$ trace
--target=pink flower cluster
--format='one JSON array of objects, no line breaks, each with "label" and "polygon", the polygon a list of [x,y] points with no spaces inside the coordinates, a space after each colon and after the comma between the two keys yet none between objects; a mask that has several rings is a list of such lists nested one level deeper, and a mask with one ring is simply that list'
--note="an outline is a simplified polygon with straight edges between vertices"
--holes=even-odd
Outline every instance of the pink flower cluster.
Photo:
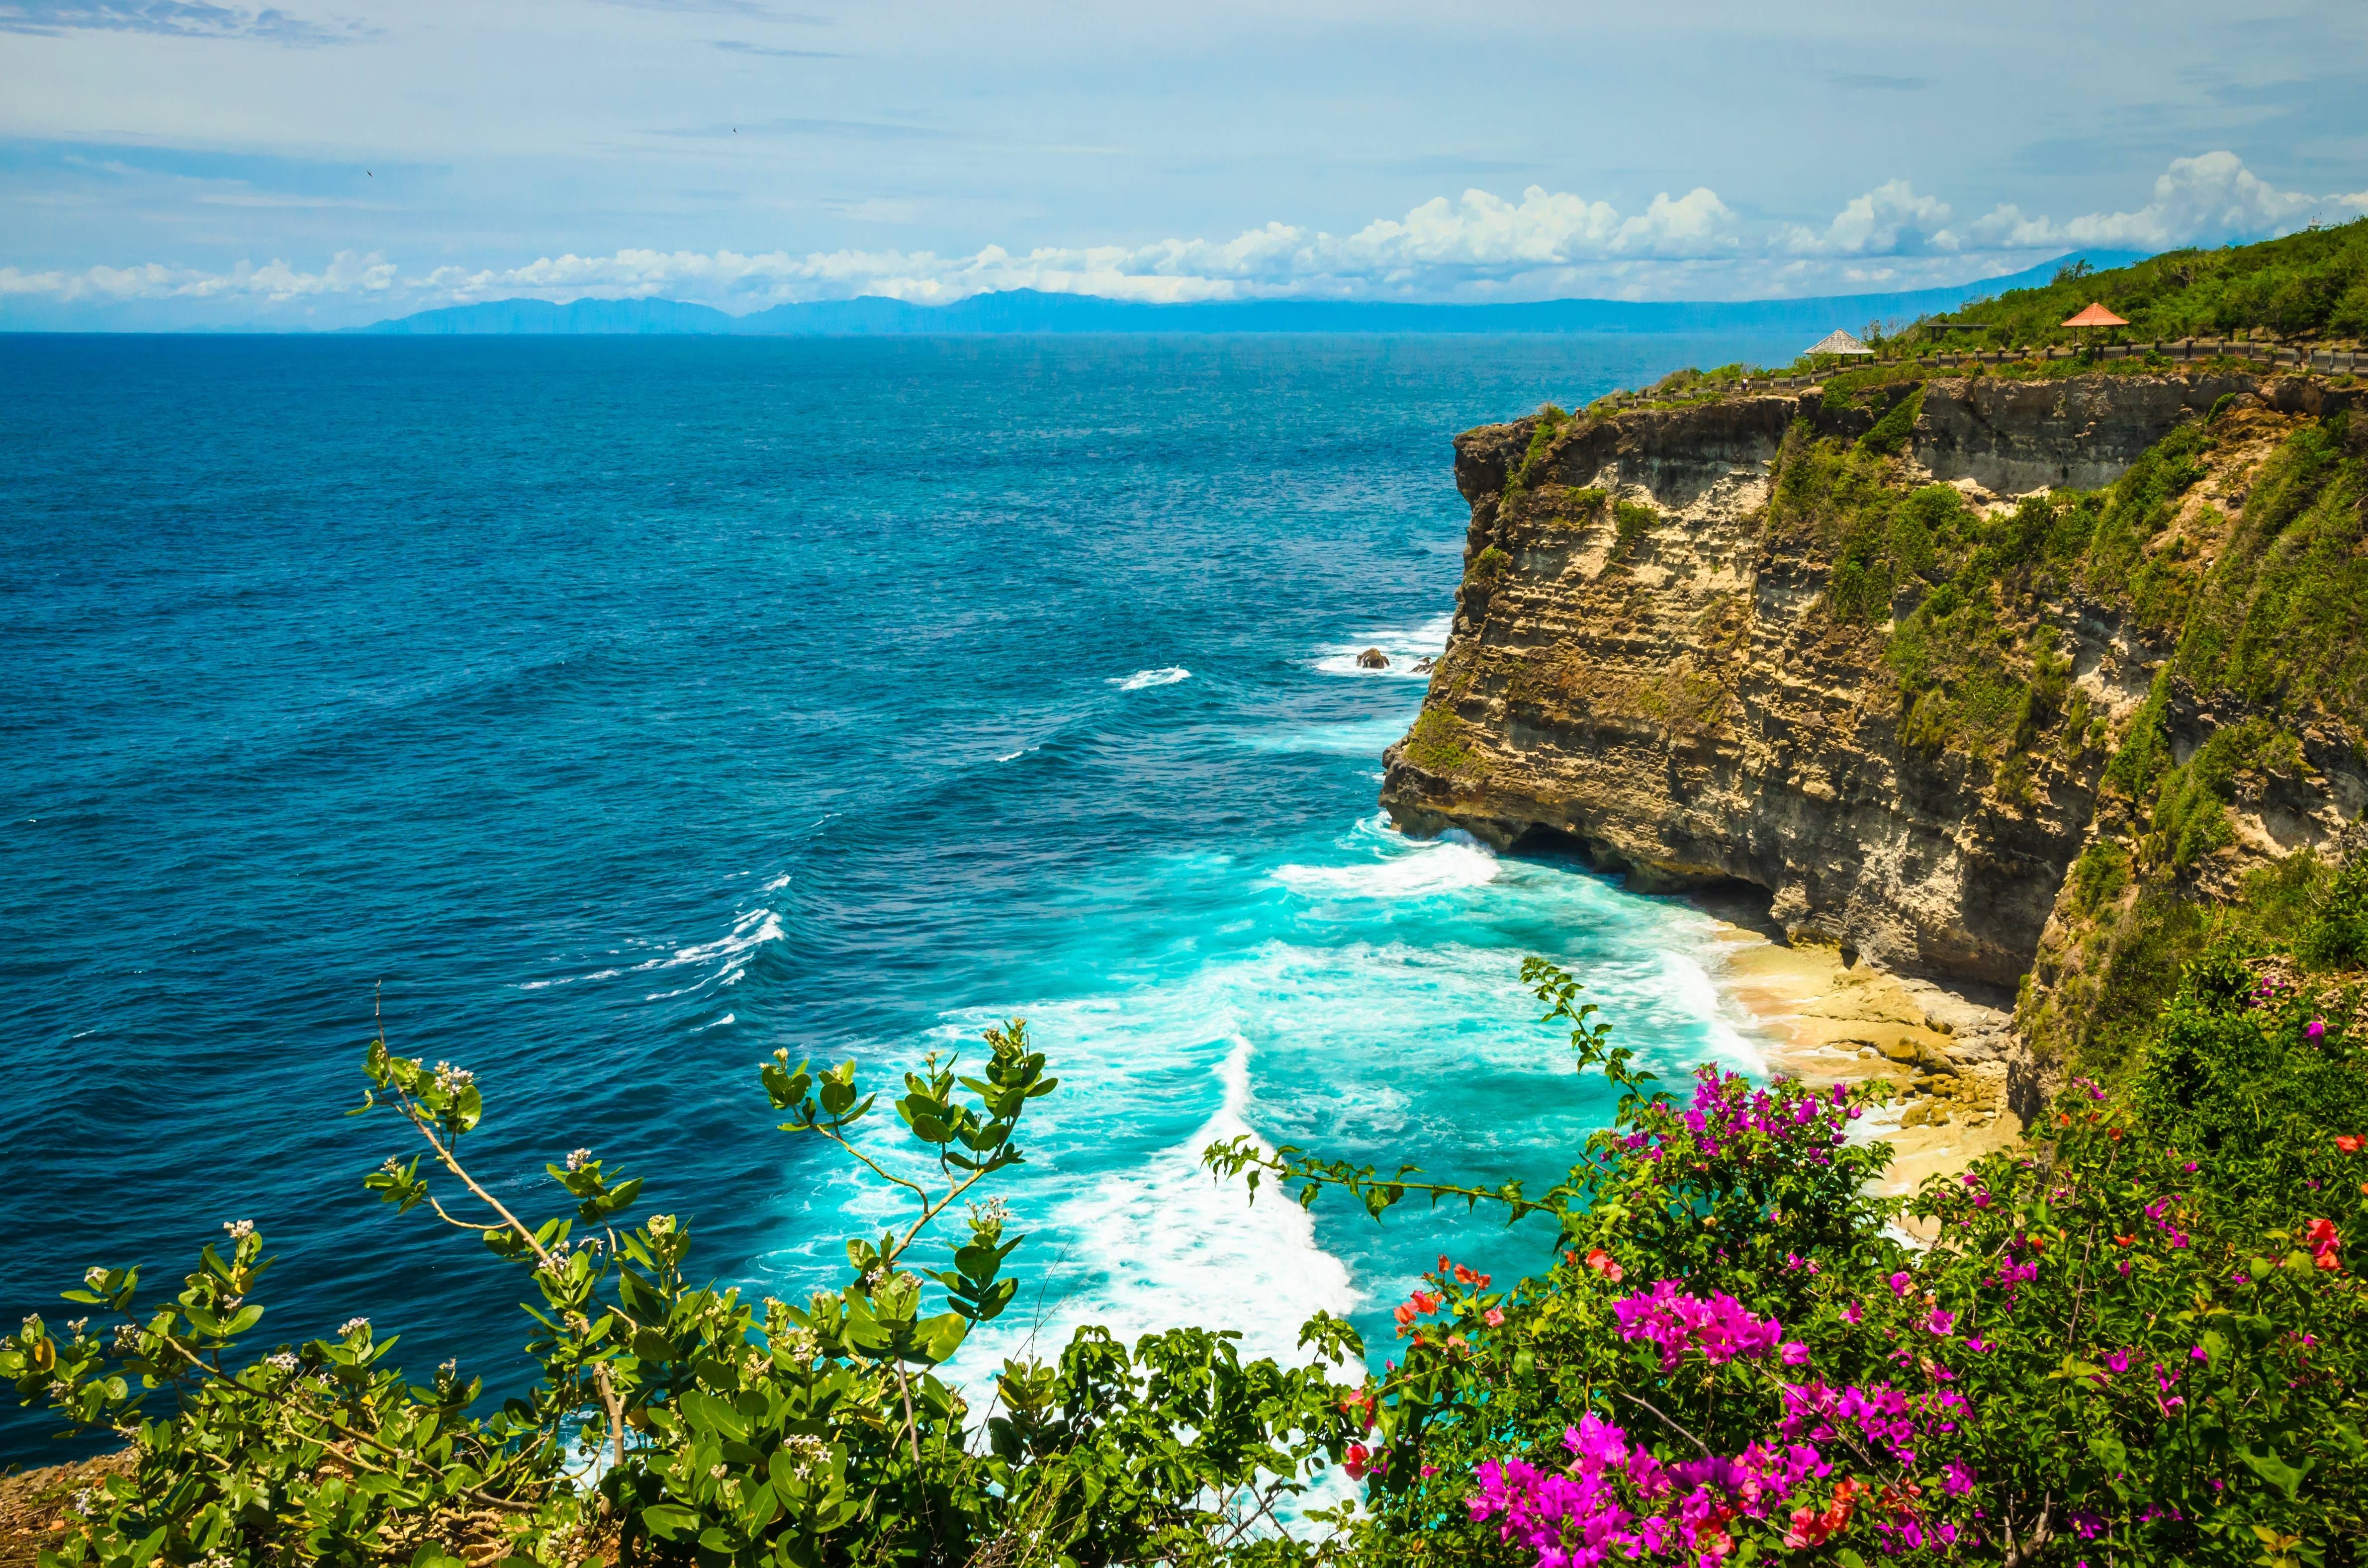
[{"label": "pink flower cluster", "polygon": [[[1475,1523],[1501,1516],[1500,1537],[1535,1551],[1537,1568],[1576,1568],[1676,1552],[1691,1554],[1697,1563],[1716,1563],[1733,1548],[1726,1526],[1737,1517],[1764,1520],[1775,1516],[1806,1483],[1827,1477],[1832,1467],[1809,1445],[1750,1445],[1739,1455],[1667,1463],[1629,1441],[1625,1431],[1589,1414],[1565,1433],[1565,1446],[1575,1457],[1564,1471],[1544,1470],[1520,1458],[1485,1461],[1475,1471],[1478,1489],[1467,1503]],[[1804,1507],[1795,1513],[1818,1521],[1815,1508]],[[1846,1523],[1849,1510],[1846,1494],[1839,1517]]]},{"label": "pink flower cluster", "polygon": [[[1705,1065],[1698,1069],[1691,1106],[1676,1116],[1707,1158],[1744,1152],[1729,1147],[1751,1133],[1763,1134],[1786,1146],[1799,1148],[1809,1164],[1831,1165],[1831,1148],[1845,1142],[1848,1121],[1858,1118],[1861,1110],[1847,1104],[1847,1092],[1840,1084],[1823,1093],[1804,1088],[1796,1080],[1779,1080],[1768,1088],[1755,1088],[1745,1077]],[[1647,1129],[1631,1133],[1622,1142],[1630,1151],[1641,1151],[1649,1161],[1663,1157],[1667,1136]]]},{"label": "pink flower cluster", "polygon": [[1757,1317],[1733,1297],[1715,1292],[1706,1301],[1680,1291],[1675,1281],[1661,1280],[1648,1292],[1626,1298],[1612,1304],[1625,1341],[1645,1340],[1659,1347],[1662,1371],[1675,1369],[1688,1347],[1696,1348],[1712,1364],[1761,1358],[1772,1353],[1788,1365],[1803,1364],[1809,1357],[1804,1343],[1782,1340],[1782,1326],[1777,1319]]},{"label": "pink flower cluster", "polygon": [[[1803,1385],[1786,1385],[1781,1392],[1784,1413],[1777,1429],[1788,1437],[1827,1443],[1851,1426],[1907,1467],[1915,1465],[1918,1444],[1929,1436],[1944,1436],[1956,1430],[1971,1411],[1964,1397],[1948,1389],[1912,1397],[1885,1383],[1865,1390],[1854,1385],[1837,1390],[1817,1381]],[[1967,1471],[1966,1490],[1972,1482]]]}]

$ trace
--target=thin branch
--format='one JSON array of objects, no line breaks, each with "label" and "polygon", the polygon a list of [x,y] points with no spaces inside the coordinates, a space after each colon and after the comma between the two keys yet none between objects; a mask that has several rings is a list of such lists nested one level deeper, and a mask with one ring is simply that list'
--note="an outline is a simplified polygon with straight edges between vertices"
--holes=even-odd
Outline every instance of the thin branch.
[{"label": "thin branch", "polygon": [[1617,1389],[1610,1391],[1618,1397],[1626,1399],[1651,1413],[1666,1426],[1695,1445],[1704,1457],[1713,1457],[1711,1449],[1698,1437],[1648,1402],[1637,1396]]},{"label": "thin branch", "polygon": [[545,1270],[557,1273],[559,1265],[529,1228],[472,1177],[463,1167],[407,1096],[398,1089],[397,1107],[410,1119],[447,1169],[463,1182],[474,1195],[490,1207],[533,1250]]}]

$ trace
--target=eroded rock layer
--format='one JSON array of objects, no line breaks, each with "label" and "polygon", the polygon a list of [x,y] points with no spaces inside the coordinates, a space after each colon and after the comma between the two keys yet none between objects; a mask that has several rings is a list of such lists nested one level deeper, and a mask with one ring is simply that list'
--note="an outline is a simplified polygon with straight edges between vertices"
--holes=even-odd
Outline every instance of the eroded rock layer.
[{"label": "eroded rock layer", "polygon": [[[1463,828],[1499,846],[1562,845],[1663,891],[1735,879],[1766,890],[1783,926],[1903,971],[2012,986],[2030,970],[2071,864],[2095,828],[2102,773],[2178,641],[2177,620],[2141,612],[2157,580],[2192,586],[2242,514],[2248,476],[2290,427],[2338,411],[2358,395],[2295,379],[2168,374],[2019,381],[1984,376],[1878,388],[1853,400],[1770,395],[1564,423],[1538,417],[1469,431],[1456,440],[1456,481],[1473,510],[1453,629],[1414,731],[1388,753],[1383,802],[1408,831]],[[2089,592],[2080,566],[2038,582],[1987,621],[2006,699],[2025,683],[2019,710],[1984,718],[1977,692],[1917,675],[1894,649],[1895,635],[1948,573],[1861,569],[1865,542],[1818,521],[1839,502],[1770,506],[1789,463],[1816,449],[1864,465],[1884,452],[1883,482],[1902,494],[1943,483],[1964,517],[2001,517],[2028,492],[2108,486],[2169,435],[2217,411],[2214,440],[2120,571],[2140,588]],[[2332,736],[2272,807],[2285,842],[2322,841],[2358,808],[2347,743]],[[1918,634],[1945,639],[1964,620],[1925,616]],[[1839,571],[1851,596],[1888,595],[1845,615]],[[1941,694],[1918,709],[1918,678]]]}]

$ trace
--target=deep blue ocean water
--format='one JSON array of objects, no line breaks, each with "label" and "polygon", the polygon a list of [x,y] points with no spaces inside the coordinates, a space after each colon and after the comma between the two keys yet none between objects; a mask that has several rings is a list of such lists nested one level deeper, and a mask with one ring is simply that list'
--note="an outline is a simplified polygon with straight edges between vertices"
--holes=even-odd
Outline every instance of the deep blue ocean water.
[{"label": "deep blue ocean water", "polygon": [[[1032,1113],[1029,1165],[1000,1184],[1030,1240],[1013,1262],[1029,1289],[975,1354],[1056,1345],[1076,1322],[1238,1327],[1254,1351],[1285,1353],[1314,1307],[1351,1312],[1384,1354],[1389,1308],[1440,1250],[1510,1276],[1542,1263],[1546,1232],[1409,1209],[1379,1226],[1341,1208],[1247,1202],[1195,1168],[1201,1145],[1235,1131],[1477,1179],[1551,1181],[1605,1108],[1516,982],[1530,951],[1578,969],[1627,1039],[1666,1063],[1753,1054],[1748,1030],[1714,984],[1707,917],[1564,865],[1399,837],[1377,813],[1378,757],[1420,701],[1409,662],[1444,640],[1466,515],[1452,482],[1452,433],[1694,363],[1784,357],[1791,345],[1671,338],[713,340],[0,338],[0,1158],[14,1230],[5,1311],[49,1312],[87,1264],[142,1262],[167,1288],[225,1221],[254,1220],[279,1256],[262,1341],[306,1337],[364,1313],[418,1367],[453,1354],[502,1387],[517,1381],[519,1278],[465,1237],[365,1200],[359,1177],[405,1142],[387,1116],[347,1119],[376,1005],[394,1049],[472,1068],[492,1105],[472,1160],[514,1206],[562,1211],[541,1164],[580,1145],[649,1180],[647,1209],[689,1216],[706,1270],[784,1296],[843,1278],[842,1239],[890,1213],[828,1148],[778,1133],[754,1074],[768,1051],[860,1061],[876,1081],[1005,1016],[1025,1016],[1065,1086]],[[0,1460],[36,1455],[48,1421],[9,1413]],[[1397,659],[1383,675],[1354,667],[1368,643]]]}]

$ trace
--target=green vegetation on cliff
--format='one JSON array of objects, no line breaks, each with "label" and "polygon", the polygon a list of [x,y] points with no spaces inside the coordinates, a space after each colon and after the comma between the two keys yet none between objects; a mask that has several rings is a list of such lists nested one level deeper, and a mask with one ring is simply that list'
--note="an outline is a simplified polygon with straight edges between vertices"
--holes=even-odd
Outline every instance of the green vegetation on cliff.
[{"label": "green vegetation on cliff", "polygon": [[[1819,437],[1805,420],[1792,430],[1777,460],[1766,517],[1770,547],[1826,574],[1822,605],[1834,636],[1871,640],[1907,756],[1986,764],[1999,810],[2033,810],[2046,789],[2068,805],[2093,790],[2097,827],[2037,960],[2020,1021],[2044,1058],[2105,1074],[2126,1067],[2197,948],[2223,937],[2269,943],[2289,932],[2296,902],[2317,886],[2305,860],[2272,869],[2277,852],[2238,820],[2270,796],[2326,798],[2304,739],[2368,765],[2368,466],[2346,413],[2316,421],[2236,409],[2179,426],[2101,492],[2059,491],[1980,510],[1952,486],[1916,483],[1898,453],[1921,391],[1877,381],[1827,394],[1839,411],[1858,407],[1861,437]],[[2075,640],[2093,646],[2101,628],[2120,638],[2123,658],[2159,671],[2135,711],[2072,679]]]},{"label": "green vegetation on cliff", "polygon": [[[2238,847],[2237,811],[2298,789],[2317,772],[2302,743],[2309,733],[2356,760],[2368,733],[2368,636],[2359,621],[2368,574],[2359,556],[2368,539],[2368,465],[2350,444],[2348,415],[2295,427],[2259,468],[2234,530],[2214,511],[2202,519],[2205,531],[2227,535],[2207,563],[2143,561],[2129,545],[2157,511],[2148,509],[2130,534],[2116,534],[2100,575],[2137,622],[2177,639],[2150,695],[2131,717],[2100,781],[2100,834],[2074,869],[2065,918],[2039,956],[2022,1021],[2044,1053],[2092,1070],[2112,1071],[2130,1059],[2188,955],[2215,937],[2260,946],[2286,938],[2301,907],[2334,873],[2306,850],[2236,873],[2214,864],[2219,852]],[[2123,480],[2132,490],[2169,491],[2191,470],[2207,437],[2181,430]],[[2332,949],[2321,944],[2304,948],[2304,963],[2322,962]]]},{"label": "green vegetation on cliff", "polygon": [[2172,251],[2128,267],[2092,273],[2066,272],[2047,287],[2016,290],[1961,309],[1951,318],[1986,330],[1946,334],[1952,347],[2028,345],[2072,340],[2059,324],[2090,301],[2100,301],[2132,324],[2124,335],[2138,341],[2217,335],[2258,329],[2283,336],[2314,335],[2342,339],[2368,338],[2368,218],[2244,246]]}]

